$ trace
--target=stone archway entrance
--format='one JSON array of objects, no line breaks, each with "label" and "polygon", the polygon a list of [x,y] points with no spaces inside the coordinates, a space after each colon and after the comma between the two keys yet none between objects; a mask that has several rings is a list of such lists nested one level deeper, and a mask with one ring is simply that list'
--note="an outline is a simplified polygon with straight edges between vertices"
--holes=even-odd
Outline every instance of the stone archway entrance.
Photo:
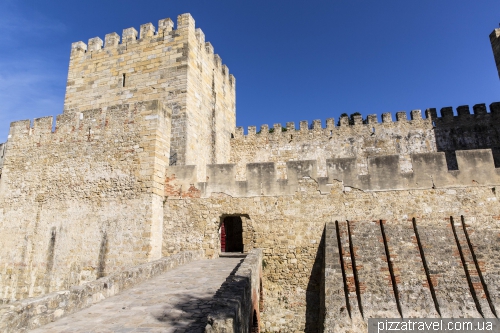
[{"label": "stone archway entrance", "polygon": [[243,224],[241,216],[228,216],[223,218],[221,225],[221,252],[244,252],[243,239]]}]

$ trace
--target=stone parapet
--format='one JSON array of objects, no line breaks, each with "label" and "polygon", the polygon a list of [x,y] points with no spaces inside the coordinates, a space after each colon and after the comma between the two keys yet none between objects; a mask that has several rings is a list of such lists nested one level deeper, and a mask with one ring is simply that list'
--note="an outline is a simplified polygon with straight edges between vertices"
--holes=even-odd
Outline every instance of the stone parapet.
[{"label": "stone parapet", "polygon": [[239,266],[236,271],[229,276],[215,295],[212,310],[208,316],[208,323],[205,329],[205,333],[242,333],[259,332],[260,311],[259,306],[262,291],[261,287],[263,253],[262,249],[253,249],[246,257]]},{"label": "stone parapet", "polygon": [[490,103],[490,112],[487,112],[486,104],[478,104],[474,105],[471,112],[468,105],[458,106],[456,109],[458,115],[454,115],[453,107],[443,107],[440,111],[441,116],[439,116],[435,108],[429,108],[425,110],[425,118],[423,118],[421,110],[411,110],[409,119],[405,111],[396,112],[396,121],[393,121],[391,113],[382,113],[381,118],[382,122],[378,122],[378,116],[375,114],[370,114],[364,119],[359,115],[354,115],[350,118],[345,115],[340,117],[337,125],[334,118],[330,118],[326,119],[324,128],[321,120],[313,120],[311,124],[306,120],[300,121],[298,129],[293,122],[287,122],[285,126],[280,123],[275,124],[271,127],[267,124],[261,125],[258,132],[256,126],[248,126],[247,133],[245,136],[243,127],[236,127],[233,140],[252,140],[256,141],[264,139],[272,140],[276,140],[281,137],[286,137],[293,139],[293,135],[297,136],[304,135],[311,136],[310,139],[317,139],[321,136],[331,137],[336,135],[349,134],[353,131],[358,132],[361,134],[368,131],[375,134],[380,131],[400,126],[407,131],[421,129],[425,128],[429,124],[432,126],[437,126],[448,123],[465,121],[469,122],[487,122],[496,119],[500,119],[500,102]]},{"label": "stone parapet", "polygon": [[[105,146],[106,151],[110,152],[114,151],[124,157],[128,156],[140,159],[143,165],[151,166],[142,170],[135,175],[136,179],[142,182],[142,186],[145,191],[163,195],[163,186],[154,186],[154,180],[151,176],[155,167],[164,168],[167,163],[167,156],[170,142],[169,138],[172,115],[170,109],[163,102],[156,100],[109,106],[105,111],[100,108],[82,111],[75,114],[59,114],[54,125],[52,116],[34,119],[33,124],[28,120],[22,120],[11,123],[8,139],[8,148],[6,154],[5,171],[12,169],[9,157],[21,151],[33,150],[37,153],[33,155],[27,154],[26,158],[34,160],[53,150],[55,154],[72,158],[76,155],[68,150],[68,144],[72,150],[79,151],[88,147]],[[133,141],[127,150],[120,146],[125,135],[131,136]],[[94,151],[97,155],[100,151]],[[2,155],[0,151],[0,162]]]},{"label": "stone parapet", "polygon": [[166,171],[167,178],[165,188],[165,195],[172,198],[187,197],[208,197],[214,193],[223,193],[236,197],[268,196],[277,195],[292,195],[300,191],[299,180],[303,178],[311,178],[316,181],[319,192],[328,193],[335,182],[342,182],[345,191],[349,191],[353,188],[369,191],[378,191],[443,188],[470,186],[487,186],[500,184],[500,169],[495,168],[492,152],[488,149],[455,151],[458,164],[458,170],[448,170],[445,152],[414,154],[410,155],[411,159],[411,172],[402,172],[400,166],[400,155],[388,155],[369,157],[362,162],[366,163],[368,172],[364,172],[359,166],[358,158],[326,158],[327,177],[317,177],[318,164],[316,160],[296,161],[286,161],[286,179],[282,179],[277,176],[276,166],[274,162],[246,164],[245,181],[236,181],[236,164],[220,164],[207,166],[207,182],[198,182],[196,176],[196,166],[190,166],[168,167]]},{"label": "stone parapet", "polygon": [[258,162],[276,162],[277,178],[286,179],[286,161],[311,160],[318,160],[318,176],[327,177],[326,158],[347,158],[356,157],[362,175],[368,173],[366,161],[369,157],[392,155],[400,155],[400,167],[402,172],[411,172],[411,154],[445,152],[449,170],[457,170],[456,150],[492,149],[495,165],[500,167],[500,137],[498,136],[500,119],[500,103],[490,103],[489,109],[486,104],[476,104],[472,106],[445,107],[440,110],[433,108],[422,111],[414,110],[408,115],[404,112],[397,112],[393,122],[392,113],[383,113],[381,119],[376,115],[369,115],[365,118],[358,114],[353,114],[350,118],[344,115],[337,122],[334,118],[327,119],[325,124],[318,120],[311,122],[301,121],[299,126],[293,122],[287,122],[285,127],[278,123],[272,126],[262,125],[259,129],[254,126],[250,126],[246,135],[242,127],[236,128],[234,137],[231,141],[231,157],[229,163],[237,164],[236,173],[237,180],[244,180],[246,164]]},{"label": "stone parapet", "polygon": [[88,307],[148,279],[155,277],[164,272],[186,263],[203,258],[203,250],[197,251],[187,251],[183,252],[138,266],[126,269],[121,272],[78,286],[73,287],[69,289],[51,293],[40,297],[27,299],[0,307],[0,331],[7,333],[24,332],[29,329],[33,329]]}]

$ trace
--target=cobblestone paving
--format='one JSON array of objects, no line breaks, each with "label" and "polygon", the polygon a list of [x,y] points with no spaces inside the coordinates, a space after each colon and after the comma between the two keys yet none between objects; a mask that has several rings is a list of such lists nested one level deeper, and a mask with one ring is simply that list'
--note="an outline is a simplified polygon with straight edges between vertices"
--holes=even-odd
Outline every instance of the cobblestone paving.
[{"label": "cobblestone paving", "polygon": [[138,332],[203,332],[206,325],[206,314],[210,311],[212,297],[232,271],[243,260],[240,256],[210,260],[203,260],[192,262],[167,272],[157,277],[142,283],[117,295],[71,315],[32,331],[32,333],[65,332],[93,332],[98,333],[117,332],[121,333]]}]

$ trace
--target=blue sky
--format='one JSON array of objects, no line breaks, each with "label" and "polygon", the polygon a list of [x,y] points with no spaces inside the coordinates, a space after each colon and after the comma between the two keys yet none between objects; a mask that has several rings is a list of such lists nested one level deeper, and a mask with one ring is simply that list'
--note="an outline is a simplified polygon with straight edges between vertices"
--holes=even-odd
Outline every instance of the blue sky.
[{"label": "blue sky", "polygon": [[141,24],[151,22],[156,26],[159,19],[170,17],[175,21],[178,14],[189,12],[237,79],[237,126],[283,123],[304,120],[338,118],[341,113],[359,112],[363,115],[441,107],[500,101],[500,82],[495,67],[488,35],[500,23],[500,0],[457,0],[305,1],[217,0],[207,1],[114,1],[2,0],[0,5],[0,142],[7,140],[10,121],[56,115],[62,112],[70,47],[73,42],[98,36],[104,39],[104,34],[134,26],[137,30]]}]

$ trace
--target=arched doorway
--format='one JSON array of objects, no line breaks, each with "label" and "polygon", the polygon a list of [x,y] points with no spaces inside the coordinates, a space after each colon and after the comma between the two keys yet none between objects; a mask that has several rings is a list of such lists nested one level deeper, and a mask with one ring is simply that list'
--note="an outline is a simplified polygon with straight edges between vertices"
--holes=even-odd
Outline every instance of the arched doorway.
[{"label": "arched doorway", "polygon": [[223,219],[221,226],[221,252],[243,252],[243,227],[242,220],[240,216],[228,216]]}]

